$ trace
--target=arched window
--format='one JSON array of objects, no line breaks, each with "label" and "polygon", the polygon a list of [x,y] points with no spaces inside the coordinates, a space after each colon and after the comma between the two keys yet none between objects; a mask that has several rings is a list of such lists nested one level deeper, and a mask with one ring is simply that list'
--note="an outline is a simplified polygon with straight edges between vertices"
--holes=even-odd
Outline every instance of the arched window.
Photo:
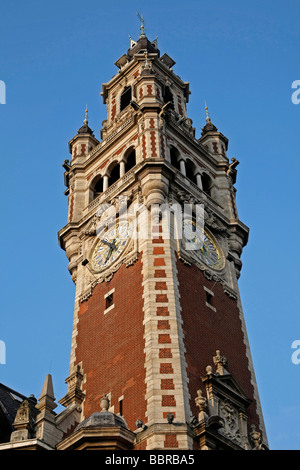
[{"label": "arched window", "polygon": [[189,160],[187,160],[185,164],[186,176],[187,178],[195,184],[197,184],[197,181],[195,173],[196,168],[194,163]]},{"label": "arched window", "polygon": [[201,177],[202,182],[202,186],[203,190],[207,195],[211,196],[211,193],[212,181],[210,177],[210,176],[205,173],[203,173]]},{"label": "arched window", "polygon": [[116,182],[120,177],[120,169],[119,164],[115,163],[113,166],[113,163],[110,170],[110,174],[108,182],[108,186],[110,186]]},{"label": "arched window", "polygon": [[132,96],[131,86],[129,86],[124,89],[121,95],[120,102],[120,111],[124,110],[130,103],[131,101],[131,94]]},{"label": "arched window", "polygon": [[103,192],[103,179],[101,175],[98,175],[93,181],[90,187],[90,196],[89,198],[90,202],[96,198],[97,196]]},{"label": "arched window", "polygon": [[169,107],[167,108],[171,108],[174,109],[174,106],[173,95],[169,87],[167,86],[165,86],[163,97],[164,103],[170,103]]},{"label": "arched window", "polygon": [[180,156],[179,152],[175,147],[171,147],[170,150],[170,154],[171,164],[176,168],[179,170],[180,170],[180,166],[179,157]]},{"label": "arched window", "polygon": [[136,154],[135,149],[131,149],[131,152],[130,150],[126,160],[125,167],[125,173],[126,173],[133,168],[136,164]]}]

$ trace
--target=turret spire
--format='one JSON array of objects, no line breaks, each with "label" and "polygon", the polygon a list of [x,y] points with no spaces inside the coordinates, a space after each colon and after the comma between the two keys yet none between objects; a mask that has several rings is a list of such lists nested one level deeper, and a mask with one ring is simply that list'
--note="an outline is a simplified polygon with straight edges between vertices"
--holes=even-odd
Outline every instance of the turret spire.
[{"label": "turret spire", "polygon": [[202,137],[205,133],[210,132],[217,132],[218,129],[212,123],[210,118],[210,114],[208,111],[208,109],[206,101],[205,102],[206,122],[206,124],[202,129]]}]

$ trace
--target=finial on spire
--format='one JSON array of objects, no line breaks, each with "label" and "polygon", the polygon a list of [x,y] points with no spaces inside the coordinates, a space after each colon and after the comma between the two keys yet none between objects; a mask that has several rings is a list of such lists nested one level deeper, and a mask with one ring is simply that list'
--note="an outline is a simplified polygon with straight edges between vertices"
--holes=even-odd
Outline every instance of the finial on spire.
[{"label": "finial on spire", "polygon": [[218,130],[214,124],[212,124],[210,117],[210,113],[208,112],[208,108],[205,100],[206,123],[205,125],[202,129],[201,135],[202,137],[208,132],[217,132]]},{"label": "finial on spire", "polygon": [[88,125],[88,113],[87,104],[86,106],[84,118],[84,121],[83,121],[86,126]]},{"label": "finial on spire", "polygon": [[211,122],[211,120],[209,116],[210,112],[209,114],[208,109],[206,102],[205,100],[205,107],[206,115],[206,119],[207,123],[210,122]]},{"label": "finial on spire", "polygon": [[144,37],[146,37],[144,23],[145,23],[143,18],[142,15],[140,15],[137,11],[137,15],[140,21],[141,21],[140,32],[139,38]]}]

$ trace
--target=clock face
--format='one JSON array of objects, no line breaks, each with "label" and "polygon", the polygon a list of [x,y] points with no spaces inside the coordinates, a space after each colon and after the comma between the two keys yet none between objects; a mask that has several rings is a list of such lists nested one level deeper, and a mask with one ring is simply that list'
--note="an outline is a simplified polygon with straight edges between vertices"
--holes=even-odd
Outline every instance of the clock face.
[{"label": "clock face", "polygon": [[196,223],[194,220],[187,220],[183,222],[183,238],[185,242],[185,246],[187,250],[192,250],[199,259],[204,263],[210,267],[214,269],[222,269],[223,265],[223,259],[221,253],[216,244],[207,232],[203,231]]},{"label": "clock face", "polygon": [[130,238],[130,224],[127,222],[119,222],[113,227],[103,232],[100,236],[100,240],[97,245],[93,253],[92,258],[92,266],[95,271],[100,271],[105,269],[115,262],[123,252]]}]

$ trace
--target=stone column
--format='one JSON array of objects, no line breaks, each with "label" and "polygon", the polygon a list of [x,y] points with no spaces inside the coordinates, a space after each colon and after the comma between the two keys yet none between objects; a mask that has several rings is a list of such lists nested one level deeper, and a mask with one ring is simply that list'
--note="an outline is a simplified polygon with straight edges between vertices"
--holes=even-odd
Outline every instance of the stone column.
[{"label": "stone column", "polygon": [[125,163],[126,162],[122,161],[120,163],[120,178],[124,176],[125,172]]},{"label": "stone column", "polygon": [[198,173],[196,175],[197,186],[202,190],[203,190],[201,175],[202,174]]},{"label": "stone column", "polygon": [[108,177],[109,176],[105,175],[103,177],[103,192],[105,192],[108,188]]},{"label": "stone column", "polygon": [[186,176],[186,173],[185,164],[184,160],[180,160],[180,170],[183,175]]}]

